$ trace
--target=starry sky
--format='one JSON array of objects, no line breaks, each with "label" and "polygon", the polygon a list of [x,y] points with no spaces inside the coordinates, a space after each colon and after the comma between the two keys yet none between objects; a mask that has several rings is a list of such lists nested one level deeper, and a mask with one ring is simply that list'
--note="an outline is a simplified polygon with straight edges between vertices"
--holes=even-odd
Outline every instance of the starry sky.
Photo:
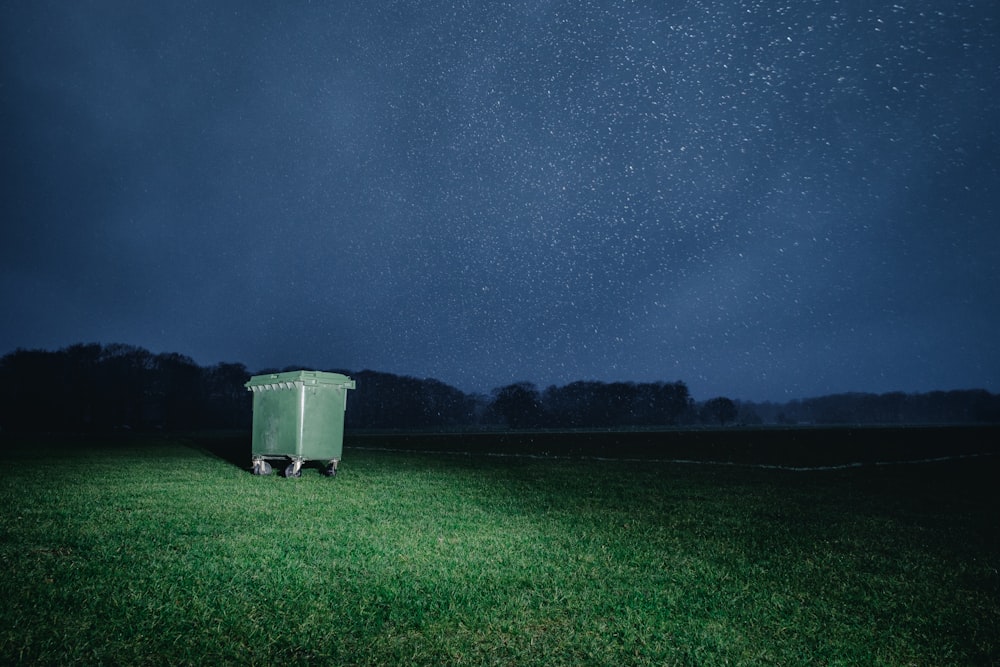
[{"label": "starry sky", "polygon": [[0,354],[23,348],[57,349],[78,342],[119,342],[188,355],[199,363],[242,362],[250,368],[369,369],[436,379],[480,393],[516,381],[563,385],[576,380],[685,381],[698,401],[714,396],[779,401],[842,392],[1000,387],[1000,11],[993,0],[600,0],[238,1],[0,0],[0,217]]}]

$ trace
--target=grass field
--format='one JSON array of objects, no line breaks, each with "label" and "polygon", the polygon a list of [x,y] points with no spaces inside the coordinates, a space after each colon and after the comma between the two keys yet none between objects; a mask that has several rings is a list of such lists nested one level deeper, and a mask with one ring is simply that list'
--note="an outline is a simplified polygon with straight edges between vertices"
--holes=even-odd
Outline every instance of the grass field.
[{"label": "grass field", "polygon": [[0,485],[0,561],[0,664],[682,665],[980,665],[1000,663],[1000,494],[996,456],[943,463],[800,472],[721,466],[433,455],[346,450],[340,476],[330,480],[311,468],[299,479],[259,478],[202,448],[166,439],[113,443],[7,443]]}]

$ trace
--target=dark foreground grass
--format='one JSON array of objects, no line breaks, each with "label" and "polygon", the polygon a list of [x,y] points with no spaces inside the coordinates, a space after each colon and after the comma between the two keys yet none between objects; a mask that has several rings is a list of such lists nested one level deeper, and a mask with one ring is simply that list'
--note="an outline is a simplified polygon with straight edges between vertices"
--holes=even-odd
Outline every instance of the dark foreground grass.
[{"label": "dark foreground grass", "polygon": [[0,606],[0,664],[140,664],[769,665],[974,665],[1000,662],[1000,598],[997,463],[994,459],[806,473],[713,466],[516,459],[347,451],[339,478],[331,480],[310,469],[300,479],[258,478],[198,448],[164,440],[102,446],[61,443],[10,447],[0,485]]}]

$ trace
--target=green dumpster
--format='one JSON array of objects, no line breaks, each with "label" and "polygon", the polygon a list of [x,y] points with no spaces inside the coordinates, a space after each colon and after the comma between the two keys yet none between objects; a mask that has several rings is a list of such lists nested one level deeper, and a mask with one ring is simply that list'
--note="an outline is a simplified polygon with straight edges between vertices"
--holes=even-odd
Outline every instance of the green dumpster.
[{"label": "green dumpster", "polygon": [[245,386],[253,395],[252,459],[254,475],[266,475],[271,473],[270,459],[291,460],[285,470],[285,477],[299,477],[304,461],[327,460],[326,475],[335,476],[343,448],[343,433],[347,391],[355,388],[355,382],[344,374],[302,370],[297,371],[252,376]]}]

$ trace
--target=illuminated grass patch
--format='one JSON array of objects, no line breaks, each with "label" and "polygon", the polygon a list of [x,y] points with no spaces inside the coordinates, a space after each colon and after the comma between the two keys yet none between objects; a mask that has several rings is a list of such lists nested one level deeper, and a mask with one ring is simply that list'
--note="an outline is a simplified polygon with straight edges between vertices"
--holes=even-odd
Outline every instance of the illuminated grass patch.
[{"label": "illuminated grass patch", "polygon": [[341,475],[332,481],[309,469],[297,480],[258,478],[198,449],[162,440],[128,447],[13,446],[0,482],[0,558],[6,575],[0,585],[0,662],[31,664],[520,664],[700,664],[983,664],[1000,660],[1000,550],[995,460],[807,473],[685,465],[533,460],[346,451]]}]

